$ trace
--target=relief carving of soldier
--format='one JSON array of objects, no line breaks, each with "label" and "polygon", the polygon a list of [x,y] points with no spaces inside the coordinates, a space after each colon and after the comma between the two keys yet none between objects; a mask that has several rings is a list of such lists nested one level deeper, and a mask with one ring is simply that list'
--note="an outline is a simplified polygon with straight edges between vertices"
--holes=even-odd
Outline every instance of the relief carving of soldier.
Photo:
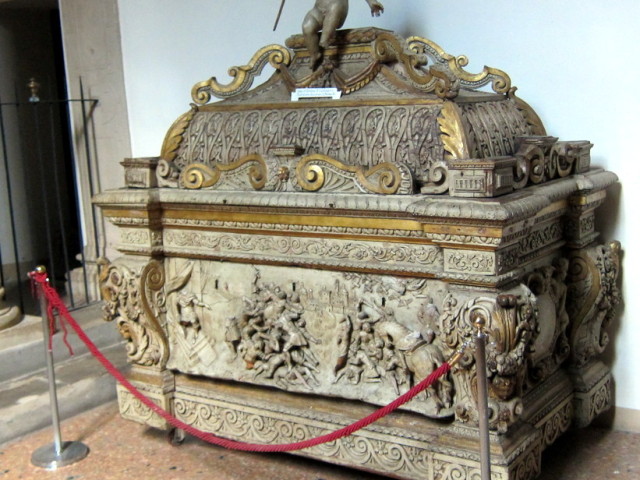
[{"label": "relief carving of soldier", "polygon": [[198,300],[195,294],[187,290],[182,290],[178,296],[177,300],[179,315],[179,323],[182,328],[185,338],[189,343],[194,344],[197,336],[201,328],[200,322],[197,314],[195,310],[196,305],[210,310],[210,307]]},{"label": "relief carving of soldier", "polygon": [[294,292],[285,292],[280,286],[270,283],[258,285],[257,280],[252,298],[243,298],[244,306],[242,316],[238,322],[235,317],[228,319],[225,335],[225,340],[232,350],[242,358],[247,369],[251,369],[256,377],[260,376],[270,379],[283,388],[290,384],[299,384],[309,389],[318,384],[315,374],[318,370],[319,361],[310,349],[310,345],[320,342],[307,331],[298,294]]}]

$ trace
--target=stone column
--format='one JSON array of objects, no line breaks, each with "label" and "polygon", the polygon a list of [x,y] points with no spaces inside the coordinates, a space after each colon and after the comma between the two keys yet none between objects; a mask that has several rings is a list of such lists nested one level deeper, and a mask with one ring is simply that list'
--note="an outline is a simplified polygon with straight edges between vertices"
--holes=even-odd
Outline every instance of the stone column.
[{"label": "stone column", "polygon": [[21,320],[20,310],[14,306],[6,306],[4,300],[4,296],[5,292],[4,287],[0,284],[0,331],[8,328],[18,324]]},{"label": "stone column", "polygon": [[[74,128],[74,145],[77,161],[77,188],[79,192],[85,242],[84,257],[89,283],[89,300],[99,300],[99,288],[96,281],[98,274],[97,257],[114,255],[113,245],[118,241],[117,231],[104,224],[100,212],[94,211],[91,202],[91,195],[106,189],[120,187],[120,170],[112,167],[114,163],[131,155],[131,151],[126,102],[117,0],[60,0],[60,7],[69,93],[71,98],[80,98],[80,77],[85,98],[97,99],[98,103],[90,112],[88,129],[93,132],[90,139],[91,160],[87,158],[87,148],[80,107],[76,107],[72,113]],[[84,291],[84,275],[81,268],[71,272],[70,280],[78,291]]]}]

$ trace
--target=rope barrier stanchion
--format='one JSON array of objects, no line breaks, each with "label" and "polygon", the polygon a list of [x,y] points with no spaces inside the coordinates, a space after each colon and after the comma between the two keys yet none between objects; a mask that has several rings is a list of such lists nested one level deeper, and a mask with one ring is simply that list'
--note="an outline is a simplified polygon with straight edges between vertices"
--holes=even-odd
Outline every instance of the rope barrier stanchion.
[{"label": "rope barrier stanchion", "polygon": [[150,399],[141,393],[99,350],[69,313],[66,307],[53,288],[49,285],[44,272],[36,272],[30,277],[41,286],[41,291],[48,301],[48,312],[59,311],[61,323],[66,321],[95,357],[115,379],[146,407],[166,421],[170,425],[206,442],[226,448],[235,450],[268,453],[295,451],[334,441],[352,434],[391,413],[415,397],[448,372],[462,357],[467,344],[454,354],[449,361],[444,363],[423,380],[392,402],[357,421],[338,430],[313,438],[297,442],[285,444],[255,444],[235,441],[224,438],[199,430],[175,417],[157,405]]},{"label": "rope barrier stanchion", "polygon": [[[87,446],[80,442],[63,442],[61,436],[57,395],[55,380],[55,372],[53,359],[52,334],[55,328],[53,313],[50,308],[42,284],[38,284],[38,291],[41,314],[42,318],[46,367],[48,379],[51,412],[54,437],[53,443],[42,446],[34,451],[31,458],[31,463],[36,466],[51,470],[71,464],[84,459],[88,454],[89,450]],[[34,274],[46,275],[46,269],[41,266],[29,275],[33,278]]]},{"label": "rope barrier stanchion", "polygon": [[491,480],[491,474],[490,445],[489,426],[488,385],[486,370],[486,344],[487,336],[484,329],[486,325],[486,319],[480,312],[476,312],[474,320],[474,325],[477,330],[475,337],[475,355],[477,378],[477,405],[479,422],[480,440],[480,456],[481,480]]}]

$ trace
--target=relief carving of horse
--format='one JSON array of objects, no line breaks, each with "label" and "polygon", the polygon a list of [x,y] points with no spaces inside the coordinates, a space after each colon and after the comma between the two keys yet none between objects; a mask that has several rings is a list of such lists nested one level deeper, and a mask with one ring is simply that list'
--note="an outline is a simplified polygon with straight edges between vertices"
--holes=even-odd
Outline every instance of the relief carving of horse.
[{"label": "relief carving of horse", "polygon": [[[433,342],[434,335],[425,340],[420,333],[412,330],[393,320],[383,320],[375,324],[375,333],[382,341],[404,357],[404,361],[412,377],[412,385],[417,384],[440,366],[445,360],[441,350]],[[446,378],[442,377],[426,390],[427,397],[432,398],[437,412],[441,410],[452,406],[454,392],[452,383]]]}]

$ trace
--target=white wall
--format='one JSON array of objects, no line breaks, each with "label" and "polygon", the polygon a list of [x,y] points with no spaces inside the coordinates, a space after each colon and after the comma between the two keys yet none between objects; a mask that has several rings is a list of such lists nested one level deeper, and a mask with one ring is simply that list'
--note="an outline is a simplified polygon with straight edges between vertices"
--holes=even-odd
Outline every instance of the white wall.
[{"label": "white wall", "polygon": [[[382,0],[388,10],[381,18],[371,19],[365,1],[351,0],[351,13],[345,28],[373,26],[394,30],[403,36],[418,35],[431,38],[453,55],[466,54],[470,60],[469,71],[479,71],[484,64],[503,69],[519,88],[519,94],[537,110],[550,133],[565,140],[588,139],[594,143],[593,163],[616,172],[622,180],[621,188],[612,188],[608,202],[601,213],[604,240],[619,239],[625,248],[622,316],[612,327],[614,343],[609,347],[616,381],[616,406],[640,411],[640,384],[636,368],[640,363],[640,350],[637,346],[640,317],[631,313],[640,311],[640,295],[634,294],[640,283],[630,272],[640,264],[640,250],[632,246],[639,233],[638,221],[625,214],[640,203],[640,190],[632,184],[637,174],[635,117],[640,111],[640,101],[634,85],[640,74],[638,48],[640,41],[640,2],[633,0],[602,1],[554,0],[521,1],[507,0],[460,0],[453,2],[422,0]],[[229,66],[245,64],[256,50],[270,43],[283,43],[290,34],[299,32],[301,21],[312,0],[287,2],[277,33],[271,31],[280,0],[119,0],[126,89],[133,150],[133,156],[151,156],[159,153],[165,132],[177,116],[190,108],[190,90],[194,83],[216,75],[221,83],[229,80],[226,71]]]}]

